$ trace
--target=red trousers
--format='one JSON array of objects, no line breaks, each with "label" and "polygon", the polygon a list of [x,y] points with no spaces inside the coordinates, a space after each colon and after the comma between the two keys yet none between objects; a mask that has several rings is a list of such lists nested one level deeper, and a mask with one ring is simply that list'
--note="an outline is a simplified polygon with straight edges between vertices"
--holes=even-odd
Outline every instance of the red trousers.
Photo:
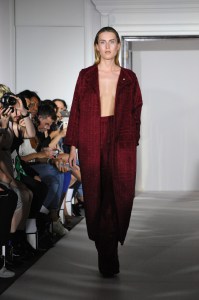
[{"label": "red trousers", "polygon": [[117,234],[118,230],[118,223],[114,196],[112,175],[113,165],[113,144],[112,140],[113,134],[113,128],[114,116],[110,116],[106,117],[101,117],[101,182],[101,198],[100,217],[98,233],[98,238],[95,242],[99,257],[99,268],[102,273],[119,273],[119,265],[117,253],[118,242],[118,238]]}]

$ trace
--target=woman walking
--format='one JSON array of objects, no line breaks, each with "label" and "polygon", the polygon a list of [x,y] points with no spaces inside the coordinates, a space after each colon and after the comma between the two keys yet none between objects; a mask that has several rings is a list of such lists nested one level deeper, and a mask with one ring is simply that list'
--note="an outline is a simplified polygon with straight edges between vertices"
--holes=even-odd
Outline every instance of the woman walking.
[{"label": "woman walking", "polygon": [[83,190],[85,201],[85,214],[89,239],[94,240],[98,253],[98,265],[100,273],[105,277],[109,277],[119,273],[118,246],[118,241],[123,245],[129,224],[134,196],[136,171],[136,147],[138,143],[140,135],[140,119],[142,103],[141,93],[136,75],[130,70],[120,67],[118,59],[120,47],[120,39],[116,30],[111,27],[105,27],[100,29],[95,38],[94,44],[95,56],[95,64],[85,69],[81,70],[76,85],[65,142],[66,144],[71,146],[69,161],[71,167],[75,167],[77,149],[81,169]]}]

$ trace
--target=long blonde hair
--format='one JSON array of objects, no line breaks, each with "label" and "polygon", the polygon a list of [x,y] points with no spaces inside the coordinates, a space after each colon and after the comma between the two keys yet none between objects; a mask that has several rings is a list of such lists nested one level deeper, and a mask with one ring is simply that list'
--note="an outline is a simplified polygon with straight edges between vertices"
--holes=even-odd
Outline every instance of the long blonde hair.
[{"label": "long blonde hair", "polygon": [[0,84],[0,100],[2,98],[5,93],[11,92],[10,88],[3,84]]},{"label": "long blonde hair", "polygon": [[[101,57],[98,50],[97,49],[96,45],[98,44],[99,36],[101,33],[106,32],[111,32],[115,34],[117,41],[118,45],[119,44],[121,43],[120,38],[118,33],[114,28],[110,27],[105,27],[101,28],[97,33],[94,41],[94,46],[95,60],[94,64],[99,64],[101,59]],[[115,57],[115,64],[118,66],[120,66],[119,59],[119,50],[117,54]]]}]

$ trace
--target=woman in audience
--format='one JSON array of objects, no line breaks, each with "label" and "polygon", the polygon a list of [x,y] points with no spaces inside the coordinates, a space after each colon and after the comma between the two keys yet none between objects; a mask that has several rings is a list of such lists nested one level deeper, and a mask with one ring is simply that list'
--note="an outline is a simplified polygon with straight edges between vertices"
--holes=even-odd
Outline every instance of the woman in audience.
[{"label": "woman in audience", "polygon": [[41,103],[41,100],[37,93],[33,91],[28,90],[24,90],[17,94],[18,97],[21,98],[25,98],[30,115],[33,120],[36,115],[38,111],[39,104]]},{"label": "woman in audience", "polygon": [[[64,174],[57,169],[56,165],[54,165],[47,163],[52,156],[55,155],[53,141],[49,135],[47,130],[50,130],[51,126],[56,120],[56,113],[54,107],[47,102],[49,101],[44,101],[39,107],[37,115],[35,117],[35,121],[37,140],[38,142],[35,150],[31,150],[30,148],[28,153],[25,148],[23,151],[23,156],[21,156],[22,159],[27,162],[27,161],[34,160],[31,164],[32,168],[40,175],[41,179],[45,182],[48,187],[48,192],[43,202],[42,206],[40,210],[40,224],[45,223],[46,218],[49,213],[53,223],[53,232],[61,236],[67,233],[67,231],[62,224],[59,219],[58,213],[59,207],[59,202],[61,198],[62,189],[63,189]],[[42,152],[43,157],[44,158],[40,157]],[[39,154],[35,153],[39,151]],[[54,144],[56,145],[56,141]]]},{"label": "woman in audience", "polygon": [[26,125],[26,129],[22,129],[22,133],[24,137],[33,137],[35,134],[35,130],[33,125],[29,117],[27,110],[24,106],[21,99],[17,97],[13,96],[17,103],[11,107],[5,107],[7,108],[1,106],[0,111],[0,116],[1,128],[4,129],[3,133],[1,137],[0,150],[0,155],[1,159],[5,164],[2,168],[3,172],[9,176],[12,180],[10,184],[11,188],[18,194],[18,200],[17,207],[15,211],[12,219],[11,228],[11,234],[10,236],[12,251],[14,254],[18,252],[23,256],[26,251],[26,246],[28,247],[26,239],[25,231],[26,221],[29,215],[32,199],[32,193],[24,184],[19,181],[14,179],[16,176],[16,170],[13,169],[13,164],[11,154],[11,148],[14,136],[13,125],[10,121],[10,117],[13,110],[20,112],[24,119]]}]

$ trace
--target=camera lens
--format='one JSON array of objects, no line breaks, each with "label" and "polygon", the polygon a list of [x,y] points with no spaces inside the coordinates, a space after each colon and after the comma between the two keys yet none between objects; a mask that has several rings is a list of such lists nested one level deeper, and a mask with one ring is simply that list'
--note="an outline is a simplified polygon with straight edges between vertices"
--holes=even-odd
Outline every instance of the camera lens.
[{"label": "camera lens", "polygon": [[7,93],[1,98],[1,102],[4,108],[8,108],[9,106],[13,106],[17,103],[16,99],[12,96],[12,94]]},{"label": "camera lens", "polygon": [[8,105],[13,106],[15,105],[17,101],[16,100],[15,98],[10,96],[8,99]]}]

